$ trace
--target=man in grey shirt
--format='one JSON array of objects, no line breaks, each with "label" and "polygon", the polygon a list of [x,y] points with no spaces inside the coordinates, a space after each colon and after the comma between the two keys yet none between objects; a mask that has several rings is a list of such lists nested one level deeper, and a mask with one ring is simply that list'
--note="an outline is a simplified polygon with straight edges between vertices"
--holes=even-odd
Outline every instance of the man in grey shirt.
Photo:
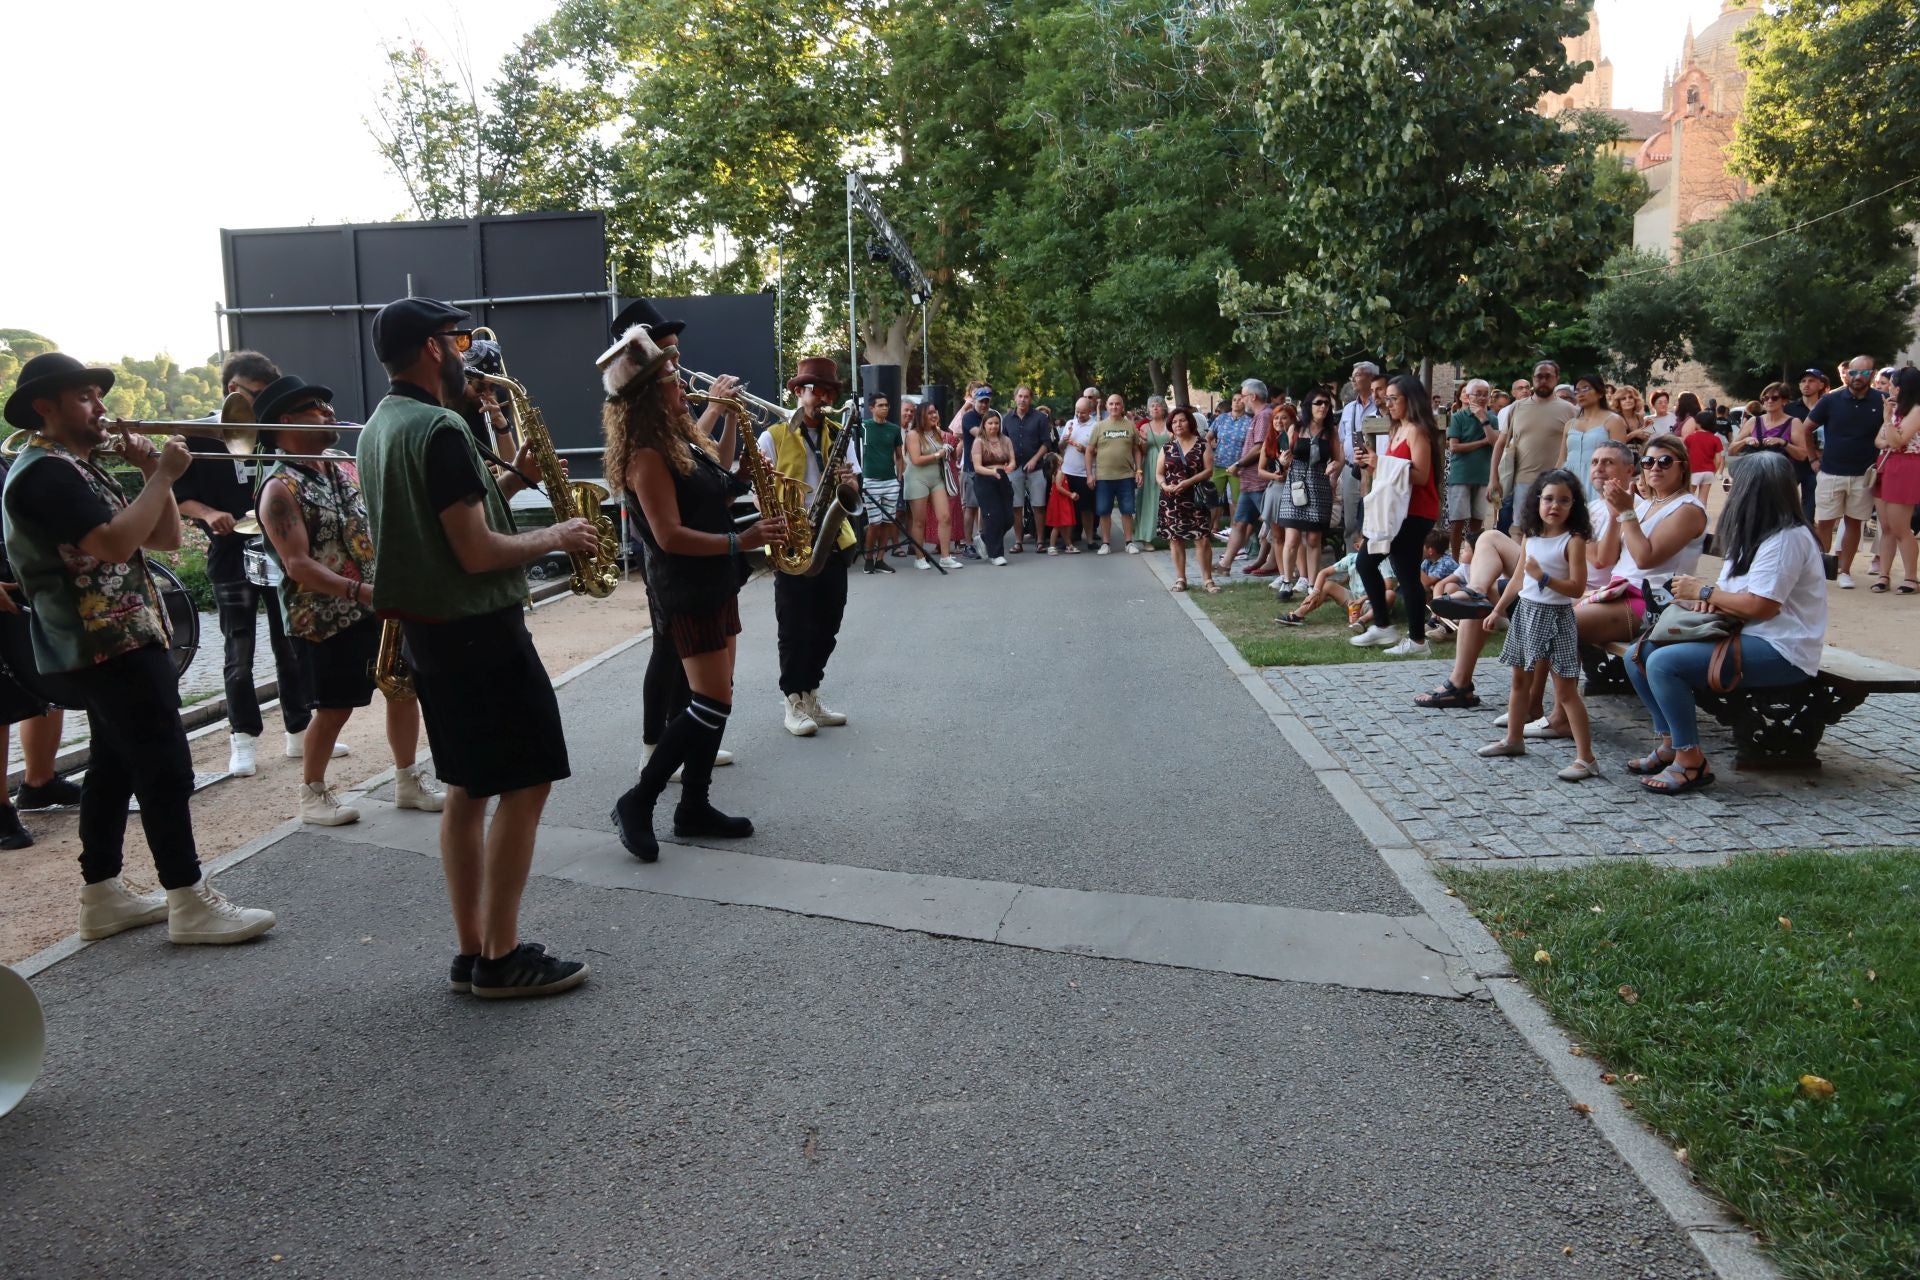
[{"label": "man in grey shirt", "polygon": [[[1364,437],[1390,432],[1390,426],[1374,395],[1374,388],[1380,377],[1379,367],[1370,361],[1360,361],[1353,366],[1351,375],[1357,397],[1342,409],[1339,430],[1344,456],[1352,459],[1358,446],[1372,447],[1373,442]],[[1342,468],[1340,483],[1343,513],[1342,522],[1347,541],[1361,529],[1363,514],[1362,501],[1364,493],[1356,467]]]},{"label": "man in grey shirt", "polygon": [[1009,477],[1012,484],[1013,544],[1009,551],[1014,554],[1022,553],[1024,538],[1023,508],[1032,512],[1037,546],[1045,542],[1044,514],[1048,499],[1049,480],[1045,462],[1055,447],[1055,434],[1051,420],[1033,404],[1031,387],[1022,384],[1014,392],[1014,408],[1002,414],[1002,431],[1014,450],[1015,469]]}]

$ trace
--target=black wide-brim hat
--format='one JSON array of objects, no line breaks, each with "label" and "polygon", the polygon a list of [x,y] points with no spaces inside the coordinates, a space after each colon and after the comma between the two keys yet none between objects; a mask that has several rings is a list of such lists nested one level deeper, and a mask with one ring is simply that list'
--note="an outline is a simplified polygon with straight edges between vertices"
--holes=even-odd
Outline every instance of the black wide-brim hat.
[{"label": "black wide-brim hat", "polygon": [[291,429],[304,429],[307,424],[276,424],[276,419],[283,413],[306,401],[321,401],[331,405],[333,398],[332,389],[322,385],[308,383],[295,375],[284,375],[270,384],[255,397],[253,408],[254,421],[262,426],[291,425]]},{"label": "black wide-brim hat", "polygon": [[114,386],[115,375],[111,369],[86,366],[72,356],[59,352],[47,352],[29,359],[21,368],[16,388],[7,400],[4,409],[5,422],[22,430],[36,430],[43,424],[32,403],[37,399],[54,396],[73,387],[93,384],[103,395]]},{"label": "black wide-brim hat", "polygon": [[649,299],[634,300],[616,316],[611,325],[611,335],[618,341],[633,325],[641,325],[646,327],[651,337],[656,341],[677,335],[685,329],[687,323],[682,320],[668,320]]}]

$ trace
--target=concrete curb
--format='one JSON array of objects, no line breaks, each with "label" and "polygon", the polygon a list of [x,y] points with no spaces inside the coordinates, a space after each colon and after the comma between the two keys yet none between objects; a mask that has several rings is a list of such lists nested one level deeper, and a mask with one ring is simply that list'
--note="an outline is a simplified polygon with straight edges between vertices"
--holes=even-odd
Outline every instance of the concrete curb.
[{"label": "concrete curb", "polygon": [[[290,819],[266,833],[204,864],[203,877],[210,878],[244,862],[302,828],[299,819]],[[20,976],[29,978],[94,944],[81,939],[76,932],[11,966]],[[621,642],[575,666],[554,680],[556,690],[651,639],[653,632],[649,626],[632,638]],[[347,792],[365,794],[391,782],[397,771],[391,765],[354,786],[341,789]],[[422,753],[419,760],[430,760],[430,755]]]},{"label": "concrete curb", "polygon": [[[1666,1143],[1625,1107],[1614,1089],[1600,1081],[1601,1067],[1590,1058],[1573,1056],[1570,1039],[1514,974],[1503,948],[1458,898],[1446,892],[1425,855],[1341,764],[1329,754],[1187,594],[1171,592],[1172,568],[1149,555],[1147,567],[1303,759],[1371,843],[1406,891],[1433,919],[1489,989],[1496,1004],[1574,1103],[1586,1105],[1588,1118],[1722,1280],[1782,1280],[1782,1274],[1761,1249],[1754,1234],[1723,1205],[1693,1183]],[[1555,859],[1554,866],[1573,865],[1573,859]],[[1300,749],[1302,739],[1313,746],[1313,754]],[[1724,855],[1708,855],[1709,863],[1724,861]]]}]

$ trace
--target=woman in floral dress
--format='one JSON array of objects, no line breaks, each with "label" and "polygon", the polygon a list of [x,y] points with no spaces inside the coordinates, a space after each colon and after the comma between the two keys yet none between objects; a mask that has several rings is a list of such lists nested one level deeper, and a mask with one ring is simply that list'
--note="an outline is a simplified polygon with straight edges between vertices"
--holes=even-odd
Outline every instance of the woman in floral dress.
[{"label": "woman in floral dress", "polygon": [[1158,526],[1169,542],[1176,576],[1173,589],[1181,592],[1187,589],[1186,544],[1191,541],[1207,592],[1218,595],[1208,544],[1211,531],[1211,480],[1213,469],[1211,445],[1200,436],[1192,410],[1183,407],[1173,409],[1168,416],[1169,439],[1157,455],[1155,475],[1159,495]]}]

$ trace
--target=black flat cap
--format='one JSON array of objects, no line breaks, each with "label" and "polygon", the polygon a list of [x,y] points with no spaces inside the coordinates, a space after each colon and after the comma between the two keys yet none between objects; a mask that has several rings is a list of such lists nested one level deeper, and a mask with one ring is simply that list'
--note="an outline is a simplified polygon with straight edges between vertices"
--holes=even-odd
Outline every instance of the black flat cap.
[{"label": "black flat cap", "polygon": [[372,339],[377,358],[385,362],[407,355],[425,343],[430,336],[452,324],[470,319],[469,314],[447,303],[425,297],[408,297],[390,303],[376,313],[372,328]]}]

